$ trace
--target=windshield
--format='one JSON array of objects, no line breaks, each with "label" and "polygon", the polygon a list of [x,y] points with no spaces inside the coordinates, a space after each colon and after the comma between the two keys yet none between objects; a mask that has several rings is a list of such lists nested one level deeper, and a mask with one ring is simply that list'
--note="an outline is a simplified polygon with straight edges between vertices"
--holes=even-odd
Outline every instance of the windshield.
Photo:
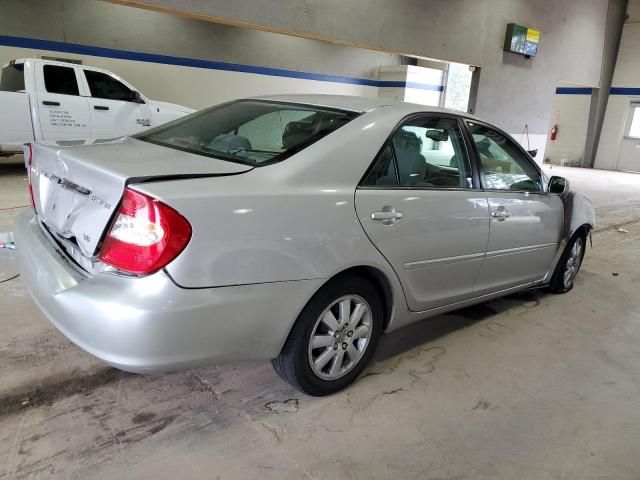
[{"label": "windshield", "polygon": [[7,66],[2,69],[2,73],[0,77],[0,91],[16,92],[25,90],[24,73],[24,63],[12,64]]},{"label": "windshield", "polygon": [[196,113],[134,136],[137,139],[189,152],[255,166],[259,166],[282,160],[305,148],[356,117],[358,113],[307,105],[255,100],[241,100],[224,104]]}]

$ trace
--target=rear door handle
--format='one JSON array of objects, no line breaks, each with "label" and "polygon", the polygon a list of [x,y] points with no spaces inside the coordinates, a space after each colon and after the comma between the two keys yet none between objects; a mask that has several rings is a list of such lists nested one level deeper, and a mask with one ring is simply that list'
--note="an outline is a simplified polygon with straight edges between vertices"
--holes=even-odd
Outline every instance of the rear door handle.
[{"label": "rear door handle", "polygon": [[110,109],[108,106],[96,105],[94,105],[94,109],[97,110],[101,110],[106,111]]},{"label": "rear door handle", "polygon": [[404,217],[404,214],[395,210],[395,208],[389,206],[385,206],[379,211],[372,212],[371,216],[372,220],[381,222],[385,225],[392,225]]},{"label": "rear door handle", "polygon": [[60,106],[60,102],[52,101],[42,101],[43,105],[48,106]]},{"label": "rear door handle", "polygon": [[511,216],[511,212],[507,211],[504,206],[499,206],[498,209],[491,212],[491,216],[498,219],[498,221],[503,221],[507,219],[507,218]]}]

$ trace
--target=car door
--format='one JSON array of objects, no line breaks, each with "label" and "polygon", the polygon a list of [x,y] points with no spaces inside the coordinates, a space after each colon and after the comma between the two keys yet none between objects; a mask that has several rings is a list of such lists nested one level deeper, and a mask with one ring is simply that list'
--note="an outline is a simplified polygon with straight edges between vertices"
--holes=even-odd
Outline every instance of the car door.
[{"label": "car door", "polygon": [[119,137],[132,134],[151,127],[151,115],[150,108],[138,93],[120,80],[108,73],[90,69],[83,68],[83,75],[90,95],[89,102],[91,117],[91,136],[93,141],[97,143]]},{"label": "car door", "polygon": [[476,295],[502,290],[540,280],[544,277],[550,267],[558,247],[563,223],[563,204],[558,195],[546,193],[540,170],[525,152],[509,137],[496,129],[480,122],[468,121],[467,124],[479,168],[480,178],[488,199],[490,212],[490,235],[485,259],[482,266],[475,290]]},{"label": "car door", "polygon": [[489,234],[488,204],[485,194],[475,187],[468,155],[458,117],[442,114],[421,114],[408,119],[399,126],[380,152],[356,191],[355,200],[357,213],[363,227],[370,239],[395,270],[402,284],[410,311],[422,311],[470,298],[484,256]]},{"label": "car door", "polygon": [[83,93],[75,67],[41,62],[36,62],[35,66],[36,74],[37,109],[39,124],[44,142],[62,145],[82,144],[90,140],[90,118],[88,102]]}]

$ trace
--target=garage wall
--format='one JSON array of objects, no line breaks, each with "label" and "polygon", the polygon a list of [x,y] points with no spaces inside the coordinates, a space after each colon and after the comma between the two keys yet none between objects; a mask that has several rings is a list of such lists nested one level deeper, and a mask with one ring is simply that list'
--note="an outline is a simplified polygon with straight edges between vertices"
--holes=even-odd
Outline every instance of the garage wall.
[{"label": "garage wall", "polygon": [[[87,64],[110,70],[125,78],[151,98],[199,108],[233,98],[258,94],[302,92],[363,95],[378,97],[378,66],[398,64],[401,58],[396,55],[295,37],[210,23],[91,0],[1,0],[0,5],[0,65],[15,57],[48,55],[81,59]],[[127,60],[123,58],[141,58],[146,61]],[[183,66],[200,62],[199,67]]]},{"label": "garage wall", "polygon": [[640,2],[636,1],[629,8],[630,19],[624,27],[611,92],[608,103],[595,163],[595,168],[608,169],[618,169],[624,139],[626,123],[631,100],[640,100]]},{"label": "garage wall", "polygon": [[559,164],[564,161],[569,162],[570,165],[580,165],[584,157],[588,125],[592,101],[592,89],[587,87],[580,87],[559,81],[555,94],[550,121],[548,125],[548,132],[556,124],[559,132],[555,141],[548,139],[544,157],[549,159],[551,164]]},{"label": "garage wall", "polygon": [[[360,45],[466,64],[482,66],[476,109],[477,114],[500,125],[519,137],[526,122],[537,148],[544,149],[556,84],[559,80],[598,88],[601,78],[608,8],[624,12],[627,0],[446,0],[395,0],[355,0],[346,2],[342,0],[266,0],[259,2],[231,2],[221,0],[122,0],[129,4],[143,3],[146,8],[165,8],[184,13],[212,17],[216,20],[287,31],[293,34],[317,37],[353,45]],[[541,30],[540,56],[531,60],[501,51],[508,22],[515,22]]]},{"label": "garage wall", "polygon": [[235,72],[213,69],[176,66],[159,63],[134,61],[68,53],[50,50],[4,47],[0,46],[0,62],[4,63],[13,58],[36,57],[44,55],[77,59],[82,60],[84,64],[106,69],[122,77],[137,88],[149,98],[178,104],[198,109],[236,98],[256,95],[286,93],[314,93],[356,95],[377,97],[378,87],[338,82],[290,78],[277,76]]},{"label": "garage wall", "polygon": [[[93,0],[1,0],[0,5],[0,63],[14,57],[40,55],[65,56],[70,46],[74,53],[67,55],[113,71],[130,81],[150,97],[198,108],[239,96],[291,92],[327,93],[378,96],[378,87],[392,87],[377,79],[379,66],[401,64],[399,55],[353,47],[354,45],[482,66],[475,113],[503,127],[524,144],[523,125],[529,124],[531,148],[539,148],[538,161],[542,161],[552,114],[555,88],[558,80],[597,87],[604,77],[605,60],[616,52],[605,48],[606,33],[618,24],[606,21],[613,11],[625,11],[627,0],[535,0],[433,0],[415,1],[355,0],[348,2],[336,0],[266,0],[259,2],[229,2],[225,0],[144,0],[145,10]],[[531,60],[501,51],[507,22],[513,21],[542,30],[539,56]],[[150,8],[172,8],[185,15],[195,14],[231,24],[255,27],[248,29],[147,10]],[[57,42],[52,50],[36,45],[6,41],[17,37]],[[282,35],[254,28],[289,32],[298,36]],[[76,46],[111,50],[90,51]],[[425,85],[431,92],[440,85]],[[129,5],[139,3],[133,0],[121,0]],[[321,38],[332,42],[317,41],[311,38]]]}]

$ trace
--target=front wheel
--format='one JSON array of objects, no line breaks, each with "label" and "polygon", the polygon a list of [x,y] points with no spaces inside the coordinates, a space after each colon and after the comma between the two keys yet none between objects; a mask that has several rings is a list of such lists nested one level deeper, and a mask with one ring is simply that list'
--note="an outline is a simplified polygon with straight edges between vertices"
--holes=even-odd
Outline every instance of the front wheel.
[{"label": "front wheel", "polygon": [[586,244],[586,234],[579,232],[570,241],[562,255],[557,265],[553,276],[549,285],[549,290],[554,293],[565,293],[569,291],[573,288],[574,282],[582,263],[584,257]]},{"label": "front wheel", "polygon": [[352,275],[345,276],[336,279],[323,287],[308,303],[298,318],[279,356],[272,361],[273,367],[281,378],[299,390],[314,396],[328,395],[346,387],[355,380],[368,363],[374,351],[381,332],[384,313],[379,291],[373,284],[363,277]]}]

